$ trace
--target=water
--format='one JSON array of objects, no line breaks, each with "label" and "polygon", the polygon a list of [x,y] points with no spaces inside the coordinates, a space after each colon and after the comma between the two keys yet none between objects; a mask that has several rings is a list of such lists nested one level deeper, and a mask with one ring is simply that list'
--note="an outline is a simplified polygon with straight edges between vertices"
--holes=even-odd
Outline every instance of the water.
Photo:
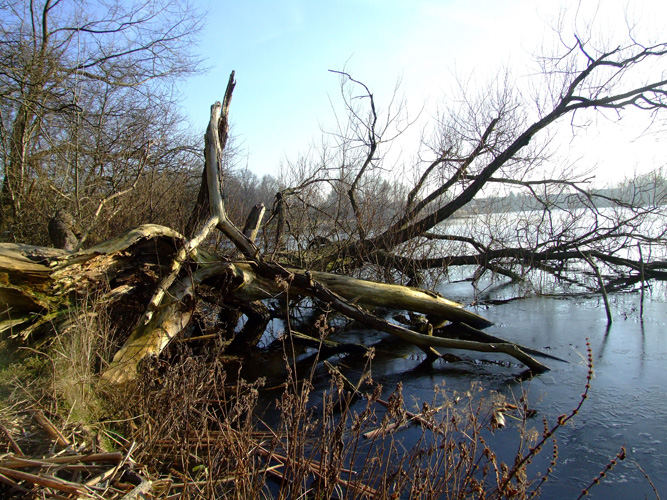
[{"label": "water", "polygon": [[[544,488],[542,498],[575,498],[624,445],[628,455],[591,493],[592,498],[654,498],[652,489],[636,464],[643,467],[660,493],[667,492],[667,320],[667,304],[661,300],[646,301],[643,325],[639,319],[637,294],[611,297],[615,324],[607,330],[604,307],[599,299],[531,298],[477,310],[496,323],[488,332],[549,353],[564,359],[568,363],[546,360],[552,371],[518,383],[515,377],[522,369],[511,358],[453,351],[472,361],[457,363],[438,363],[428,373],[416,374],[409,370],[416,364],[415,355],[397,359],[379,359],[374,366],[375,379],[389,386],[401,379],[406,401],[431,401],[434,385],[444,383],[448,390],[465,391],[473,381],[479,381],[486,390],[519,396],[523,388],[528,393],[530,406],[539,412],[532,424],[541,431],[542,416],[554,423],[558,415],[570,412],[577,404],[586,382],[586,341],[588,337],[593,352],[595,373],[590,394],[579,414],[556,434],[561,455],[555,472]],[[516,434],[510,429],[495,432],[492,443],[499,455],[510,460],[516,449]],[[535,461],[535,470],[544,470],[551,456],[551,445],[547,444],[541,458]],[[508,362],[506,366],[474,362],[473,359],[501,359]],[[461,285],[450,285],[450,296],[462,292]]]},{"label": "water", "polygon": [[[525,368],[509,356],[457,351],[450,351],[464,358],[461,362],[436,361],[430,369],[416,369],[423,358],[422,352],[412,346],[394,346],[390,356],[378,351],[373,363],[373,376],[385,389],[385,397],[401,381],[405,400],[411,410],[418,409],[423,401],[432,402],[435,386],[443,384],[448,392],[466,392],[474,382],[482,386],[481,397],[498,391],[511,399],[526,391],[530,407],[537,410],[537,416],[529,421],[540,433],[544,416],[553,424],[559,415],[569,413],[578,403],[587,380],[586,339],[590,341],[594,362],[594,376],[590,393],[579,414],[556,433],[560,458],[553,474],[543,488],[541,499],[576,498],[624,445],[628,455],[591,492],[591,497],[603,499],[655,498],[651,487],[638,467],[643,467],[662,496],[667,492],[667,326],[667,307],[664,291],[650,299],[647,295],[643,323],[639,318],[639,294],[617,295],[610,297],[615,322],[608,330],[604,307],[600,298],[566,299],[534,297],[494,306],[477,308],[477,312],[495,322],[488,332],[564,359],[567,363],[549,359],[542,359],[552,370],[521,382],[517,377]],[[517,438],[515,423],[508,418],[508,426],[489,437],[489,443],[503,461],[511,463],[516,452]],[[462,283],[446,285],[440,290],[450,297],[465,302],[472,298],[471,286]],[[346,341],[371,343],[387,335],[379,332],[359,329],[345,333]],[[550,441],[528,472],[545,471],[551,456]],[[419,438],[421,431],[414,426],[401,431],[400,436],[407,447]],[[317,392],[328,388],[328,377],[320,377],[312,401],[316,404]],[[359,372],[349,368],[346,372],[351,380],[356,380]],[[360,411],[365,403],[361,401],[356,409]]]},{"label": "water", "polygon": [[615,324],[607,331],[604,309],[598,300],[580,301],[548,299],[530,299],[495,308],[488,314],[499,324],[490,330],[511,337],[524,344],[543,349],[549,347],[548,352],[569,360],[569,364],[550,362],[552,370],[525,383],[530,399],[541,414],[552,418],[571,409],[576,403],[583,388],[586,371],[584,359],[585,339],[589,338],[593,352],[595,373],[590,396],[578,416],[559,433],[560,463],[554,480],[545,491],[545,498],[574,497],[624,444],[629,456],[594,491],[596,498],[640,498],[652,491],[634,462],[639,462],[661,492],[667,491],[667,375],[665,362],[667,358],[667,308],[664,303],[652,302],[647,306],[643,327],[634,309],[636,300],[618,297],[615,301]]},{"label": "water", "polygon": [[[590,342],[594,360],[594,376],[590,393],[579,414],[557,433],[559,460],[554,472],[542,490],[542,499],[576,498],[618,452],[625,445],[627,456],[591,492],[591,497],[605,499],[654,498],[653,489],[639,468],[644,469],[659,492],[665,497],[667,489],[667,307],[665,286],[657,283],[652,296],[647,296],[643,323],[639,317],[639,293],[610,296],[614,322],[609,329],[601,298],[573,299],[534,297],[489,307],[480,307],[475,311],[496,323],[487,332],[561,358],[568,362],[538,358],[550,366],[551,371],[520,382],[517,377],[525,368],[509,356],[457,351],[451,352],[464,358],[461,362],[438,361],[428,369],[414,370],[424,357],[420,350],[411,346],[395,348],[392,355],[377,354],[373,362],[373,378],[385,387],[385,396],[401,381],[405,400],[418,409],[422,401],[432,402],[434,387],[444,384],[448,392],[466,392],[476,381],[489,396],[496,390],[513,400],[526,391],[530,407],[537,410],[537,417],[529,421],[541,432],[543,417],[553,425],[559,415],[568,414],[578,403],[587,380],[586,341]],[[542,212],[506,214],[487,214],[484,218],[457,219],[445,229],[447,233],[471,236],[488,243],[506,238],[510,246],[529,247],[538,243],[530,238],[550,239],[553,229],[550,225],[541,226]],[[597,223],[610,224],[633,215],[628,210],[602,208],[595,217],[581,210],[552,213],[548,223],[584,234]],[[489,441],[497,455],[509,463],[516,454],[517,432],[508,418],[509,426],[490,436]],[[437,290],[447,297],[465,303],[471,303],[479,297],[468,282],[444,284]],[[386,335],[378,332],[361,329],[347,332],[340,340],[370,344]],[[483,279],[478,284],[484,298],[503,298],[502,294],[523,294],[525,290],[493,289],[494,283]],[[664,231],[664,216],[654,213],[641,225],[647,233]],[[453,242],[435,242],[440,254],[453,255],[469,250],[463,243],[459,249]],[[551,457],[551,443],[533,463],[531,472],[545,471]],[[656,259],[666,257],[665,246],[644,247],[644,254]],[[419,438],[421,430],[409,428],[401,432],[407,447]],[[559,291],[557,284],[535,272],[536,282]],[[622,249],[621,256],[639,258],[638,249],[634,246]],[[451,271],[449,278],[463,277],[466,269]],[[327,389],[327,378],[322,376],[318,390]],[[356,380],[353,369],[348,378]],[[571,267],[571,273],[581,268]]]}]

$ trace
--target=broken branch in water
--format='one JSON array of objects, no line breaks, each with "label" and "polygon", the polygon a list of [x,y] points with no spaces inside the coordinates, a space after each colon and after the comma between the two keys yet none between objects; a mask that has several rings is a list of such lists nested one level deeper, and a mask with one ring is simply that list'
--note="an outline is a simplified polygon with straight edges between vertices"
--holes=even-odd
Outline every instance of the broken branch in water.
[{"label": "broken branch in water", "polygon": [[[159,355],[173,338],[187,328],[195,311],[198,287],[207,286],[214,289],[222,301],[229,297],[233,303],[270,299],[289,291],[293,295],[308,296],[328,304],[344,316],[395,336],[422,349],[431,357],[440,356],[436,348],[458,349],[506,354],[525,364],[535,373],[549,369],[530,354],[543,354],[499,338],[477,333],[473,340],[433,335],[425,335],[389,321],[371,312],[370,308],[379,306],[425,314],[437,324],[448,322],[464,325],[476,332],[491,325],[490,321],[433,292],[412,287],[373,282],[335,274],[282,266],[267,259],[253,242],[259,222],[244,234],[229,219],[224,205],[220,164],[228,133],[228,113],[235,81],[231,73],[223,101],[213,105],[206,134],[205,163],[209,217],[199,232],[188,240],[171,229],[153,225],[145,225],[88,250],[69,253],[42,251],[39,265],[25,256],[19,246],[0,248],[0,270],[6,269],[10,272],[9,285],[0,285],[0,295],[12,308],[10,317],[5,313],[0,319],[0,327],[15,330],[28,330],[36,324],[33,316],[48,313],[49,318],[69,310],[74,300],[105,283],[122,282],[105,295],[110,303],[119,304],[142,288],[155,290],[140,316],[136,318],[130,335],[103,374],[102,381],[121,383],[135,379],[139,362],[148,356]],[[229,261],[197,251],[215,226],[227,237],[246,260]],[[155,283],[148,281],[148,276],[155,276],[155,268],[159,271]],[[123,280],[113,279],[119,273],[127,273]],[[141,253],[142,259],[133,259],[133,252]],[[201,215],[203,207],[197,206],[195,212]],[[153,266],[149,273],[140,267]]]}]

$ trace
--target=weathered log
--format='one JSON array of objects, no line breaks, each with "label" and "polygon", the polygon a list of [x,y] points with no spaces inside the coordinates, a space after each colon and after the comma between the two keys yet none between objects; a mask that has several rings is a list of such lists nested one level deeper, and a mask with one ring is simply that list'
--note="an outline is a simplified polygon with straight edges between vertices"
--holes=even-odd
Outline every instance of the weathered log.
[{"label": "weathered log", "polygon": [[[121,383],[135,378],[139,361],[150,355],[158,355],[175,335],[187,326],[195,309],[194,289],[203,284],[217,286],[221,296],[247,302],[275,297],[286,292],[310,296],[328,303],[340,313],[397,336],[420,347],[430,354],[435,346],[489,352],[503,352],[514,357],[537,372],[547,369],[515,344],[507,342],[491,343],[457,339],[447,339],[415,332],[379,317],[357,305],[388,307],[422,313],[441,322],[446,320],[483,328],[492,324],[488,320],[433,292],[410,287],[378,283],[327,273],[285,268],[276,263],[265,260],[252,240],[252,234],[244,234],[228,218],[221,193],[220,162],[228,133],[228,112],[235,81],[231,73],[223,102],[213,104],[205,139],[205,169],[210,217],[198,235],[188,241],[175,231],[161,226],[145,225],[88,250],[73,252],[51,252],[0,245],[0,272],[5,268],[7,277],[0,281],[0,295],[7,307],[0,312],[0,329],[29,329],[37,323],[69,309],[81,297],[105,284],[115,286],[105,295],[117,302],[129,293],[148,288],[152,295],[122,348],[116,353],[102,380],[113,383]],[[217,227],[231,241],[247,260],[234,262],[220,260],[196,249],[213,227]],[[153,266],[141,277],[135,275],[133,286],[116,277],[139,272],[142,265]],[[180,272],[188,265],[188,273]],[[35,321],[35,313],[43,318]]]},{"label": "weathered log", "polygon": [[[34,313],[48,314],[61,309],[66,310],[73,304],[72,296],[82,296],[97,285],[114,277],[114,269],[124,268],[133,259],[132,252],[145,252],[147,248],[163,248],[166,254],[160,255],[158,250],[151,260],[168,265],[170,256],[183,259],[183,252],[175,250],[177,246],[186,247],[185,239],[175,231],[161,226],[145,225],[90,249],[72,253],[6,244],[0,245],[0,270],[11,276],[0,286],[0,296],[6,306],[0,329],[23,329],[38,318]],[[139,321],[125,344],[117,353],[103,379],[114,382],[120,382],[134,378],[139,361],[149,355],[158,355],[173,337],[185,328],[192,315],[193,303],[193,288],[204,282],[219,279],[222,275],[231,276],[225,281],[234,284],[230,290],[220,290],[220,294],[228,294],[238,301],[250,301],[275,297],[285,291],[284,283],[257,273],[256,266],[247,262],[223,262],[200,255],[189,255],[197,261],[198,268],[186,278],[174,280],[163,294],[167,299],[154,309],[154,313],[149,322]],[[489,321],[434,293],[414,288],[378,283],[327,273],[312,272],[309,276],[344,300],[370,306],[383,306],[420,312],[455,321],[466,321],[483,327],[490,325]],[[309,282],[303,282],[304,271],[290,268],[287,273],[302,277],[302,282],[295,281],[291,293],[312,295]],[[424,339],[415,337],[418,345],[438,345]],[[115,291],[121,297],[125,288]],[[34,262],[28,255],[42,262]]]},{"label": "weathered log", "polygon": [[[24,333],[40,323],[49,323],[54,317],[64,316],[80,299],[99,294],[101,290],[110,303],[117,301],[136,288],[124,283],[109,291],[109,286],[120,275],[130,275],[134,281],[141,281],[142,265],[149,265],[152,258],[157,269],[160,259],[168,263],[182,237],[176,232],[163,226],[145,225],[132,230],[116,238],[89,249],[73,253],[60,250],[9,243],[0,243],[0,332]],[[155,286],[144,281],[141,286]]]},{"label": "weathered log", "polygon": [[[288,269],[291,274],[292,284],[290,290],[314,296],[329,303],[337,310],[348,317],[361,321],[369,326],[395,335],[410,343],[423,347],[439,347],[487,352],[496,352],[508,354],[520,361],[536,372],[547,371],[547,367],[530,356],[519,345],[509,342],[489,343],[456,339],[449,339],[420,334],[380,318],[359,307],[354,303],[389,306],[398,309],[403,309],[432,314],[440,318],[461,322],[464,318],[482,327],[493,324],[484,318],[464,309],[461,305],[428,291],[412,288],[373,282],[327,273],[306,272]],[[284,292],[284,284],[266,276],[258,275],[249,263],[234,263],[235,273],[240,272],[243,277],[242,284],[233,292],[236,297],[248,300],[273,297]],[[386,294],[390,300],[385,300],[381,297]]]},{"label": "weathered log", "polygon": [[260,203],[253,206],[247,218],[243,229],[243,233],[251,242],[255,241],[257,234],[265,213],[265,207],[263,203]]},{"label": "weathered log", "polygon": [[[178,283],[164,295],[171,299],[157,309],[156,316],[149,324],[139,326],[132,334],[127,343],[115,357],[103,379],[115,383],[121,383],[133,378],[136,373],[136,366],[140,360],[149,355],[158,355],[177,332],[177,328],[188,309],[179,309],[178,303],[191,297],[191,282],[195,286],[223,275],[233,276],[224,282],[234,283],[233,288],[227,291],[235,300],[248,302],[276,297],[285,292],[284,283],[257,274],[252,265],[246,262],[208,262],[200,261],[198,270],[188,277],[186,282]],[[341,300],[351,300],[368,305],[382,305],[399,309],[405,309],[434,314],[441,318],[459,321],[464,318],[483,327],[491,324],[487,319],[465,310],[461,305],[430,292],[413,288],[372,282],[328,273],[312,273],[313,277],[320,279],[334,290]],[[450,344],[429,336],[414,337],[410,340],[403,336],[404,340],[423,346],[438,346],[489,351],[486,347],[480,349],[478,344],[459,340]],[[312,295],[312,291],[297,283],[292,288],[292,293],[307,295]],[[380,328],[394,334],[394,328],[387,321]],[[355,319],[367,320],[370,313],[366,312]],[[290,270],[294,275],[304,271]],[[502,347],[494,350],[501,352],[507,348]],[[384,294],[388,294],[386,299],[380,298]]]},{"label": "weathered log", "polygon": [[254,260],[259,257],[259,249],[229,220],[224,204],[221,190],[222,184],[220,174],[221,170],[220,165],[228,135],[228,116],[232,95],[235,86],[234,71],[230,75],[222,104],[218,102],[211,106],[210,120],[205,137],[205,169],[207,181],[209,205],[211,217],[218,217],[219,221],[217,226],[220,231],[232,241],[236,247],[246,258]]},{"label": "weathered log", "polygon": [[343,300],[333,292],[315,282],[313,287],[317,289],[319,298],[327,300],[340,312],[351,318],[358,320],[374,328],[385,331],[397,336],[405,341],[418,346],[433,347],[441,347],[455,349],[463,349],[484,352],[499,352],[507,354],[522,362],[532,370],[536,372],[548,371],[547,367],[523,351],[516,343],[487,343],[455,339],[448,339],[421,334],[392,323],[371,314],[352,303]]},{"label": "weathered log", "polygon": [[188,325],[194,310],[194,304],[192,298],[192,284],[187,280],[182,280],[171,287],[168,294],[169,298],[151,317],[147,324],[142,321],[132,332],[125,344],[116,353],[110,366],[102,375],[102,381],[116,384],[120,384],[135,378],[137,373],[138,364],[145,358],[151,355],[159,355],[169,342]]},{"label": "weathered log", "polygon": [[[330,273],[311,271],[310,275],[313,280],[320,283],[342,297],[354,303],[358,303],[368,306],[377,306],[400,310],[406,310],[428,314],[441,319],[469,324],[478,328],[484,328],[494,324],[485,318],[465,309],[462,304],[449,300],[434,292],[417,288],[376,282]],[[233,293],[236,297],[247,300],[254,300],[272,298],[284,291],[273,279],[258,274],[252,264],[243,262],[234,263],[235,271],[243,276],[243,285]],[[297,284],[292,289],[294,293],[307,295],[312,293]],[[294,275],[305,271],[292,268],[284,268]],[[228,266],[228,263],[220,263],[220,267]]]}]

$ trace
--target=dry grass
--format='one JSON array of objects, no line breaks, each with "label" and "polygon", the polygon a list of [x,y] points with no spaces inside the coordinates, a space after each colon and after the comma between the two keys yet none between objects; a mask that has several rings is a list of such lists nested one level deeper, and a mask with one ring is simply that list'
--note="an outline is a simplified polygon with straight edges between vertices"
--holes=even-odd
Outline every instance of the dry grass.
[{"label": "dry grass", "polygon": [[[138,383],[130,390],[100,393],[96,377],[109,353],[110,326],[99,308],[89,307],[86,314],[74,314],[61,328],[48,351],[36,357],[42,361],[28,378],[25,366],[15,373],[14,391],[5,397],[0,413],[0,444],[13,458],[21,454],[88,453],[116,450],[124,457],[106,479],[84,489],[91,497],[120,498],[134,488],[142,488],[154,498],[536,498],[556,466],[559,452],[553,435],[577,414],[589,391],[592,374],[592,358],[589,346],[587,386],[577,407],[551,424],[544,420],[542,433],[536,432],[531,420],[534,414],[524,396],[513,402],[483,393],[479,386],[459,395],[436,386],[433,400],[412,411],[407,408],[400,385],[383,399],[384,390],[372,377],[372,349],[366,355],[366,365],[356,380],[349,380],[343,369],[327,363],[329,382],[327,389],[315,389],[316,366],[322,366],[316,356],[309,370],[296,367],[293,347],[288,336],[282,352],[286,371],[281,391],[272,398],[263,380],[244,382],[216,351],[191,350],[187,343],[175,343],[165,357],[144,363]],[[506,464],[486,442],[493,432],[502,432],[505,425],[517,431],[516,455]],[[62,480],[86,482],[100,465],[81,464],[52,473],[51,469],[31,469],[36,476],[50,474]],[[24,480],[0,477],[5,484],[3,493],[73,495]],[[44,412],[64,439],[63,443],[34,420],[34,411]],[[551,458],[541,471],[531,464],[549,442],[552,449]],[[582,494],[601,480],[624,455],[620,452],[584,490]],[[27,446],[26,435],[32,435],[33,447]]]},{"label": "dry grass", "polygon": [[[261,421],[262,381],[251,384],[229,379],[224,366],[212,359],[188,358],[177,364],[156,362],[146,367],[137,393],[132,396],[132,409],[143,416],[126,440],[138,442],[137,461],[150,467],[152,474],[171,477],[169,489],[192,497],[275,498],[535,498],[556,466],[558,453],[553,434],[575,416],[587,396],[592,369],[591,357],[588,385],[578,406],[549,426],[545,420],[542,435],[531,426],[533,413],[524,397],[512,403],[499,397],[480,397],[481,387],[475,387],[463,394],[449,393],[440,387],[435,390],[434,399],[415,413],[407,410],[400,385],[384,400],[382,388],[372,380],[369,354],[369,365],[358,381],[350,382],[339,369],[329,364],[330,383],[326,391],[315,391],[314,371],[299,379],[288,354],[285,358],[287,370],[285,387],[275,400],[275,421],[271,424]],[[518,431],[517,454],[509,464],[502,463],[487,443],[487,437],[511,419]],[[543,471],[528,470],[530,465],[548,441],[553,442],[552,459]],[[416,426],[418,438],[404,443],[403,429]]]}]

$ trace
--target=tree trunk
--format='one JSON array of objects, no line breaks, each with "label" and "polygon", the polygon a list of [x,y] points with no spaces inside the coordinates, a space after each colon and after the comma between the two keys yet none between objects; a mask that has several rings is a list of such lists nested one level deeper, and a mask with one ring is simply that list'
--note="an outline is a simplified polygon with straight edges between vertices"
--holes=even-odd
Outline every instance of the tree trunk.
[{"label": "tree trunk", "polygon": [[[379,283],[332,274],[285,267],[266,259],[252,241],[252,232],[244,234],[228,219],[221,193],[220,161],[227,136],[227,115],[235,82],[231,74],[223,102],[213,105],[206,135],[205,164],[209,218],[197,235],[188,240],[177,232],[163,226],[145,225],[90,249],[71,252],[12,244],[0,244],[0,276],[6,276],[0,283],[0,298],[6,306],[0,313],[0,332],[8,331],[14,336],[21,335],[26,339],[47,327],[58,325],[92,296],[101,298],[117,328],[129,336],[102,375],[103,381],[116,384],[135,379],[139,362],[148,356],[159,355],[171,339],[186,329],[194,313],[197,297],[195,290],[202,285],[214,289],[223,302],[238,303],[274,298],[286,293],[311,297],[325,303],[343,315],[389,333],[418,346],[431,355],[440,355],[433,347],[504,353],[514,357],[535,372],[548,369],[518,345],[493,337],[468,340],[418,333],[373,314],[367,307],[377,306],[423,313],[440,325],[448,321],[469,326],[475,329],[490,326],[490,321],[433,292],[411,287]],[[245,260],[229,261],[200,251],[198,247],[215,227],[232,241]],[[197,206],[195,210],[201,216],[203,206]]]},{"label": "tree trunk", "polygon": [[[258,300],[276,297],[285,292],[285,283],[258,273],[258,267],[246,261],[228,262],[198,254],[188,264],[188,271],[170,285],[165,297],[146,323],[142,320],[144,307],[134,308],[134,315],[124,309],[128,303],[142,299],[148,305],[146,290],[157,290],[159,277],[170,273],[169,264],[185,241],[181,235],[164,226],[144,225],[114,239],[87,250],[74,253],[52,249],[13,244],[0,244],[0,271],[7,277],[0,286],[0,299],[5,306],[0,315],[0,331],[27,338],[45,324],[44,317],[57,327],[59,318],[67,318],[88,297],[102,293],[111,318],[123,318],[124,325],[131,325],[131,333],[102,377],[111,383],[121,383],[135,378],[138,363],[147,356],[158,355],[171,340],[186,328],[193,314],[195,302],[194,289],[201,284],[217,284],[221,297],[233,302]],[[286,269],[294,278],[290,293],[313,296],[334,304],[344,314],[362,321],[373,322],[375,317],[360,306],[379,306],[422,313],[443,320],[483,327],[491,325],[488,320],[435,293],[415,288],[372,282],[334,274]],[[486,343],[419,334],[383,320],[370,326],[381,328],[419,346],[436,346],[492,352],[506,352],[537,370],[545,368],[519,351],[517,346],[509,347],[502,342]],[[301,281],[307,275],[310,283]]]}]

